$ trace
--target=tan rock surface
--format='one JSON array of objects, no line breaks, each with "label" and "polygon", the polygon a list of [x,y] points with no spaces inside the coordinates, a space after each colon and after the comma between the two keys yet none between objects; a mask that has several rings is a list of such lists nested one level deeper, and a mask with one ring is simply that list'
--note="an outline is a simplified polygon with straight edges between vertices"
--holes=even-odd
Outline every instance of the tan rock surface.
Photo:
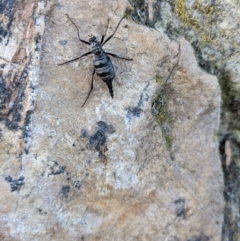
[{"label": "tan rock surface", "polygon": [[[89,51],[87,47],[78,41],[76,30],[65,14],[69,15],[77,25],[83,39],[88,39],[92,34],[99,38],[104,33],[109,18],[109,35],[113,31],[128,5],[127,0],[110,1],[90,0],[88,1],[63,1],[55,5],[48,4],[46,13],[39,2],[35,24],[42,27],[37,32],[41,34],[44,23],[40,16],[45,15],[45,26],[42,44],[40,75],[31,68],[30,82],[37,83],[37,103],[32,116],[32,125],[27,125],[31,134],[19,150],[25,149],[25,153],[17,158],[22,163],[19,168],[8,162],[4,155],[2,159],[1,180],[2,180],[0,229],[3,240],[154,240],[220,240],[221,234],[223,198],[222,193],[223,181],[218,152],[218,146],[215,136],[219,123],[220,96],[218,82],[216,78],[203,72],[197,65],[191,46],[183,38],[176,41],[171,40],[164,34],[134,23],[125,19],[114,37],[104,47],[111,52],[133,58],[131,62],[112,58],[116,73],[116,79],[120,84],[114,83],[114,100],[110,97],[107,86],[96,76],[93,91],[85,106],[81,108],[90,86],[92,67],[92,57],[86,57],[81,60],[60,67],[56,65]],[[158,93],[168,93],[167,111],[169,116],[168,139],[164,133],[164,126],[159,126],[153,117],[151,111],[154,101],[160,98]],[[7,134],[3,136],[1,145],[6,148],[7,143],[16,143],[11,136],[18,140],[18,131],[8,130],[3,123],[1,129]],[[33,93],[26,92],[23,103],[28,103],[32,98]],[[173,68],[175,68],[167,83],[163,84]],[[24,104],[25,110],[33,110],[31,105]],[[10,192],[14,184],[18,187],[16,191]],[[158,84],[158,79],[162,79],[162,84]],[[16,157],[10,152],[10,158]],[[167,143],[171,136],[171,144]],[[26,43],[25,50],[30,43]]]}]

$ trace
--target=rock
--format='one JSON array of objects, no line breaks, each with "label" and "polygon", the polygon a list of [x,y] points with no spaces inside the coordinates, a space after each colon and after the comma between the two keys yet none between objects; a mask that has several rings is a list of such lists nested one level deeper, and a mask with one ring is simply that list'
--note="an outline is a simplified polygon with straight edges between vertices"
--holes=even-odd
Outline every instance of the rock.
[{"label": "rock", "polygon": [[[190,42],[193,47],[199,64],[204,70],[217,76],[221,87],[221,118],[219,131],[218,131],[221,160],[223,168],[225,184],[224,193],[225,203],[224,220],[222,240],[226,241],[231,240],[239,240],[240,234],[240,214],[238,210],[240,209],[239,199],[240,187],[238,179],[240,174],[240,154],[239,156],[240,135],[236,134],[240,128],[239,122],[240,110],[240,70],[239,66],[240,52],[240,37],[239,28],[240,6],[238,1],[193,0],[188,1],[174,0],[160,0],[150,1],[128,0],[134,7],[134,11],[132,15],[135,21],[140,22],[145,25],[150,26],[160,31],[163,31],[175,39],[182,35],[186,40]],[[231,152],[230,163],[228,156],[229,148],[227,142],[231,142]]]},{"label": "rock", "polygon": [[[108,51],[123,56],[133,58],[133,62],[112,58],[116,74],[116,80],[113,85],[115,98],[111,98],[106,85],[99,77],[95,76],[94,88],[85,106],[81,108],[89,90],[93,65],[91,56],[62,66],[58,64],[79,56],[88,51],[88,47],[78,40],[76,29],[66,15],[70,16],[79,29],[81,38],[88,40],[91,34],[99,38],[104,33],[109,20],[108,36],[112,32],[130,4],[126,0],[110,1],[91,0],[89,1],[64,1],[56,5],[38,3],[38,8],[33,2],[30,15],[21,29],[21,21],[14,22],[10,32],[23,32],[31,27],[30,40],[22,47],[26,53],[29,48],[31,53],[26,55],[26,66],[30,74],[16,89],[16,93],[23,93],[20,97],[16,98],[22,107],[17,112],[21,117],[15,129],[11,129],[6,123],[7,113],[1,125],[3,154],[1,160],[1,178],[3,186],[1,198],[1,209],[3,214],[0,218],[2,240],[179,240],[220,240],[223,217],[223,179],[216,135],[219,126],[220,94],[217,78],[208,74],[199,68],[190,44],[182,38],[171,40],[165,34],[134,23],[128,18],[123,21],[115,35],[104,47]],[[6,110],[13,111],[10,99],[6,99]],[[12,54],[6,54],[4,62],[12,62]],[[12,80],[5,73],[5,86]],[[12,41],[21,41],[24,37],[17,38],[13,33]],[[24,14],[25,8],[16,5],[20,12]],[[42,40],[35,45],[34,36]],[[35,25],[32,24],[32,13],[35,17]],[[9,63],[9,69],[14,68],[14,64]],[[17,149],[11,152],[11,144]],[[38,54],[41,47],[41,62]],[[21,60],[19,65],[23,66],[25,62]]]}]

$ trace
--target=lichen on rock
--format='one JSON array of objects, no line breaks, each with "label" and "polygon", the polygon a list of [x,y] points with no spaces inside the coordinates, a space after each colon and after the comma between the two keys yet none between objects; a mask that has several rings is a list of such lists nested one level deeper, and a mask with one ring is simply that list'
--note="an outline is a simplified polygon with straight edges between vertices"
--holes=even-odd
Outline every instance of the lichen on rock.
[{"label": "lichen on rock", "polygon": [[[66,15],[71,16],[79,30],[79,35],[86,40],[93,35],[100,39],[108,27],[107,36],[111,35],[122,17],[131,6],[126,0],[105,1],[97,0],[69,1],[63,0],[59,3],[41,2],[28,8],[15,7],[21,12],[27,11],[28,15],[23,20],[30,24],[23,25],[19,22],[12,22],[12,32],[23,31],[21,27],[28,26],[32,33],[25,46],[20,45],[25,51],[32,49],[31,55],[25,55],[28,73],[20,100],[22,109],[16,108],[22,117],[16,130],[10,129],[1,121],[1,146],[6,151],[1,157],[1,178],[3,188],[1,198],[0,236],[8,240],[123,240],[219,240],[221,235],[221,227],[223,220],[223,180],[218,152],[218,143],[215,137],[219,124],[220,102],[220,93],[217,78],[199,69],[192,47],[184,38],[172,39],[165,34],[149,27],[153,22],[149,20],[148,27],[124,19],[113,38],[104,46],[104,50],[126,57],[131,57],[134,61],[126,61],[109,56],[115,68],[116,79],[113,83],[114,99],[110,97],[106,84],[95,75],[93,86],[93,90],[85,106],[80,108],[90,88],[93,59],[92,55],[60,67],[58,64],[77,57],[88,51],[88,46],[79,41],[76,29]],[[11,79],[4,78],[3,88],[9,93],[8,86]],[[11,109],[11,101],[6,94],[4,107]],[[15,34],[11,41],[23,41],[25,35],[19,34],[19,40]],[[12,149],[16,139],[22,142],[17,147],[18,152]],[[14,51],[8,44],[8,54],[5,62]],[[21,55],[13,54],[15,60],[20,61]],[[11,63],[10,69],[16,66]],[[13,12],[20,17],[18,11]]]}]

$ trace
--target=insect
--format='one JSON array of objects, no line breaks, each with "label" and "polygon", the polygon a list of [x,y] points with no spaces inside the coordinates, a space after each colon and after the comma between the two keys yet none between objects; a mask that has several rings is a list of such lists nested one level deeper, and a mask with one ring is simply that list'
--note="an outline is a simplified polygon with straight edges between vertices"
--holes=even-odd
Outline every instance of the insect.
[{"label": "insect", "polygon": [[93,53],[94,55],[93,67],[94,67],[92,74],[91,86],[87,96],[84,102],[81,107],[83,107],[85,104],[93,88],[94,74],[96,73],[106,84],[109,90],[109,92],[112,98],[113,98],[114,94],[113,91],[112,82],[115,77],[115,74],[114,67],[109,56],[109,55],[113,57],[125,60],[132,60],[134,59],[130,58],[121,57],[116,54],[108,52],[105,52],[103,48],[102,47],[113,37],[122,21],[125,17],[125,15],[123,16],[117,25],[114,31],[110,36],[105,39],[106,34],[108,27],[108,25],[104,35],[102,35],[100,43],[95,36],[92,37],[87,41],[80,38],[79,30],[78,30],[77,26],[69,16],[67,15],[68,19],[70,20],[77,30],[78,36],[79,41],[90,46],[92,50],[81,55],[81,56],[59,64],[57,65],[59,66],[75,61],[85,56],[89,55]]}]

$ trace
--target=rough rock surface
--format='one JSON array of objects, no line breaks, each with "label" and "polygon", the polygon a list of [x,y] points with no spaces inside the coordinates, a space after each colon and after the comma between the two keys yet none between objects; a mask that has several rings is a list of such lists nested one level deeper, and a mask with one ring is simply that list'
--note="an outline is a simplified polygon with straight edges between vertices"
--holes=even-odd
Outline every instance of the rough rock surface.
[{"label": "rough rock surface", "polygon": [[214,0],[189,0],[185,1],[179,0],[129,0],[134,7],[134,12],[132,16],[134,20],[143,24],[164,32],[176,39],[180,36],[184,36],[191,44],[194,48],[199,65],[208,72],[217,76],[220,83],[222,96],[221,101],[221,123],[219,131],[219,146],[224,174],[225,184],[224,192],[225,202],[224,220],[222,241],[236,241],[240,240],[240,205],[239,201],[240,197],[240,154],[239,150],[240,144],[240,55],[240,34],[239,30],[240,8],[239,0],[224,1]]},{"label": "rough rock surface", "polygon": [[[0,234],[1,240],[214,240],[220,240],[223,217],[223,182],[216,135],[219,124],[220,102],[220,93],[217,78],[202,71],[198,66],[194,56],[192,47],[184,39],[170,40],[165,34],[134,23],[125,18],[114,37],[106,44],[105,49],[121,56],[133,57],[133,61],[126,61],[112,58],[116,73],[116,82],[114,82],[114,100],[110,97],[107,87],[99,78],[95,76],[94,87],[90,97],[85,106],[80,108],[90,87],[92,68],[92,57],[86,57],[81,60],[62,66],[56,65],[66,60],[77,57],[87,51],[88,47],[78,41],[76,30],[66,16],[66,12],[78,26],[82,38],[87,39],[93,34],[100,38],[105,31],[109,18],[109,27],[108,34],[112,33],[115,27],[129,5],[125,0],[111,1],[90,0],[86,1],[63,1],[53,4],[40,2],[28,4],[28,8],[21,3],[14,2],[12,13],[14,20],[9,30],[9,41],[5,35],[1,45],[1,64],[4,87],[2,97],[14,89],[16,93],[5,99],[1,125],[1,199]],[[25,67],[28,72],[27,78],[12,81],[15,71],[19,73]],[[9,121],[15,119],[14,129],[8,125]],[[38,57],[41,46],[41,62]],[[36,105],[34,100],[37,89]],[[41,68],[38,73],[38,62]]]}]

